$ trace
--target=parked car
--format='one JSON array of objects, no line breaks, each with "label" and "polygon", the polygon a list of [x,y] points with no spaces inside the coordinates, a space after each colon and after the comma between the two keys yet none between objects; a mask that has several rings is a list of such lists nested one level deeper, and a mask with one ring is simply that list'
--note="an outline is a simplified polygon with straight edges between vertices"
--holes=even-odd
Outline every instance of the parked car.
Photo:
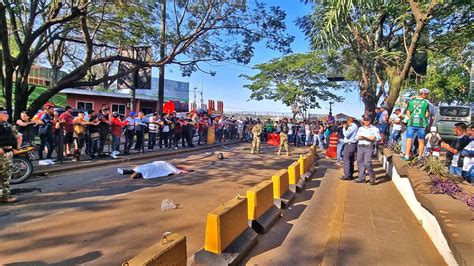
[{"label": "parked car", "polygon": [[439,133],[444,140],[451,140],[456,138],[454,131],[454,124],[461,122],[465,123],[468,125],[474,121],[474,105],[469,106],[441,106],[437,107],[434,125],[436,125]]}]

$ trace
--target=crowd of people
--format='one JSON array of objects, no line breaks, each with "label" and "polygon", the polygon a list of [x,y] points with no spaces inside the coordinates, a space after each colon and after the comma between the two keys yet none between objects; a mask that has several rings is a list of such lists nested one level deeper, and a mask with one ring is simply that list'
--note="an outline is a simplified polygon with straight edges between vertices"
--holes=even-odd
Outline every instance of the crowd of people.
[{"label": "crowd of people", "polygon": [[[429,89],[421,89],[418,95],[408,100],[406,110],[396,108],[390,116],[385,106],[376,107],[375,112],[366,111],[360,120],[351,117],[344,121],[336,121],[330,113],[325,122],[304,120],[299,122],[293,119],[277,121],[268,120],[264,121],[250,121],[245,128],[245,139],[249,141],[252,139],[252,127],[256,124],[261,125],[256,132],[260,140],[266,141],[270,134],[283,134],[285,139],[280,146],[281,147],[288,137],[289,143],[295,146],[316,145],[321,149],[327,149],[330,143],[330,135],[337,136],[337,143],[336,154],[337,164],[343,165],[344,171],[343,180],[352,180],[354,172],[354,162],[357,161],[361,173],[355,182],[365,182],[364,174],[369,175],[371,184],[375,184],[375,177],[371,163],[372,158],[380,144],[390,147],[398,146],[401,153],[401,160],[412,161],[419,165],[423,165],[429,156],[439,157],[441,150],[445,151],[445,163],[451,174],[460,176],[471,182],[474,176],[474,124],[455,123],[453,130],[456,137],[451,141],[442,139],[434,124],[436,113],[433,107],[427,99],[430,93]],[[252,147],[252,153],[257,150],[259,144],[255,143]],[[285,133],[284,127],[288,128]]]},{"label": "crowd of people", "polygon": [[[405,109],[396,108],[390,116],[384,106],[377,107],[375,112],[366,111],[360,120],[350,117],[345,121],[337,121],[330,113],[325,121],[298,120],[284,118],[280,120],[226,117],[222,115],[211,115],[204,113],[190,112],[186,114],[168,113],[161,114],[155,113],[147,115],[141,112],[130,112],[128,116],[111,111],[107,104],[102,105],[100,110],[80,111],[74,114],[72,106],[67,106],[60,114],[52,103],[45,104],[43,109],[31,119],[25,111],[12,127],[7,123],[9,116],[3,108],[0,112],[0,140],[3,144],[0,149],[4,165],[11,163],[11,151],[17,146],[16,142],[26,145],[34,146],[35,139],[39,138],[38,153],[39,160],[52,159],[54,151],[56,156],[72,157],[74,161],[79,161],[83,152],[93,159],[109,156],[113,158],[123,155],[157,149],[179,149],[193,146],[197,137],[197,145],[207,144],[208,131],[211,126],[215,129],[215,141],[220,142],[237,139],[253,143],[251,153],[259,153],[261,141],[268,141],[273,135],[279,135],[280,141],[278,155],[284,150],[290,156],[290,145],[297,146],[317,145],[321,150],[329,148],[332,138],[337,138],[336,159],[338,164],[343,166],[344,174],[340,179],[347,180],[354,180],[354,162],[358,162],[359,178],[353,182],[362,183],[368,174],[371,184],[375,184],[375,176],[372,167],[372,158],[380,144],[398,147],[402,154],[401,160],[417,160],[421,165],[428,156],[440,156],[441,151],[445,152],[445,162],[451,174],[461,176],[470,182],[474,176],[474,124],[454,123],[455,139],[449,143],[442,139],[433,123],[436,113],[427,99],[430,92],[426,89],[421,89],[418,95],[409,100]],[[0,198],[6,201],[8,192],[0,190]],[[8,173],[4,172],[1,180],[6,180]]]},{"label": "crowd of people", "polygon": [[53,103],[47,103],[41,111],[31,119],[26,112],[21,113],[21,118],[15,123],[18,130],[23,136],[22,146],[27,145],[34,145],[35,138],[39,136],[38,155],[39,160],[51,159],[55,150],[57,155],[63,151],[65,157],[72,157],[74,161],[80,160],[81,154],[85,152],[91,159],[107,156],[114,158],[132,153],[145,152],[146,149],[153,150],[157,148],[170,150],[196,146],[194,142],[197,137],[197,145],[201,145],[207,142],[208,129],[211,124],[215,127],[215,139],[219,142],[240,138],[244,138],[243,129],[248,120],[235,119],[192,112],[180,115],[175,112],[169,114],[165,113],[161,114],[155,113],[146,115],[142,112],[130,112],[128,116],[111,111],[108,105],[104,104],[99,111],[91,110],[78,112],[74,115],[72,106],[66,106],[63,113],[58,113]]}]

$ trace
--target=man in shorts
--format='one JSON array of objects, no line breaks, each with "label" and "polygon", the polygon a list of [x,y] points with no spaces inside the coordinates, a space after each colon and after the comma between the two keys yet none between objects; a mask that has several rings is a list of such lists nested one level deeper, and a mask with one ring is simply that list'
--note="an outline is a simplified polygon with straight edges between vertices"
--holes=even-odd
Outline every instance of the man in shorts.
[{"label": "man in shorts", "polygon": [[410,154],[414,137],[417,136],[419,145],[418,146],[418,158],[422,158],[424,150],[424,144],[428,119],[430,113],[428,100],[426,100],[430,92],[427,88],[422,88],[420,91],[418,96],[410,100],[407,107],[406,117],[408,118],[407,129],[406,136],[407,134],[405,153],[402,159],[406,161],[410,160]]}]

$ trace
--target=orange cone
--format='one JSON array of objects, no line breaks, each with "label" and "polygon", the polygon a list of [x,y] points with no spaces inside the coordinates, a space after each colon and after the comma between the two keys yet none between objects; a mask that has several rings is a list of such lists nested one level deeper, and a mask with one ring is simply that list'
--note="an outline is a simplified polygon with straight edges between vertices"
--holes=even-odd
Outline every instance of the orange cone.
[{"label": "orange cone", "polygon": [[327,152],[325,153],[326,157],[328,157],[332,159],[337,159],[337,152],[338,136],[337,132],[335,132],[330,135],[330,137],[329,146]]}]

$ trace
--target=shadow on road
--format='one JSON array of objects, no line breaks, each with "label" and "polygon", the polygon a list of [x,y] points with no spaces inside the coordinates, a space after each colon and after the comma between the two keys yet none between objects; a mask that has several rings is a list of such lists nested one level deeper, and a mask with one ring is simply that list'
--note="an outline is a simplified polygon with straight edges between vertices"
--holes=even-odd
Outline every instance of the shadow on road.
[{"label": "shadow on road", "polygon": [[96,259],[102,256],[102,252],[98,251],[93,251],[95,252],[90,252],[78,257],[71,258],[66,260],[55,263],[45,263],[41,261],[28,261],[20,262],[5,264],[5,266],[49,266],[70,265],[75,265],[82,264],[94,261]]}]

